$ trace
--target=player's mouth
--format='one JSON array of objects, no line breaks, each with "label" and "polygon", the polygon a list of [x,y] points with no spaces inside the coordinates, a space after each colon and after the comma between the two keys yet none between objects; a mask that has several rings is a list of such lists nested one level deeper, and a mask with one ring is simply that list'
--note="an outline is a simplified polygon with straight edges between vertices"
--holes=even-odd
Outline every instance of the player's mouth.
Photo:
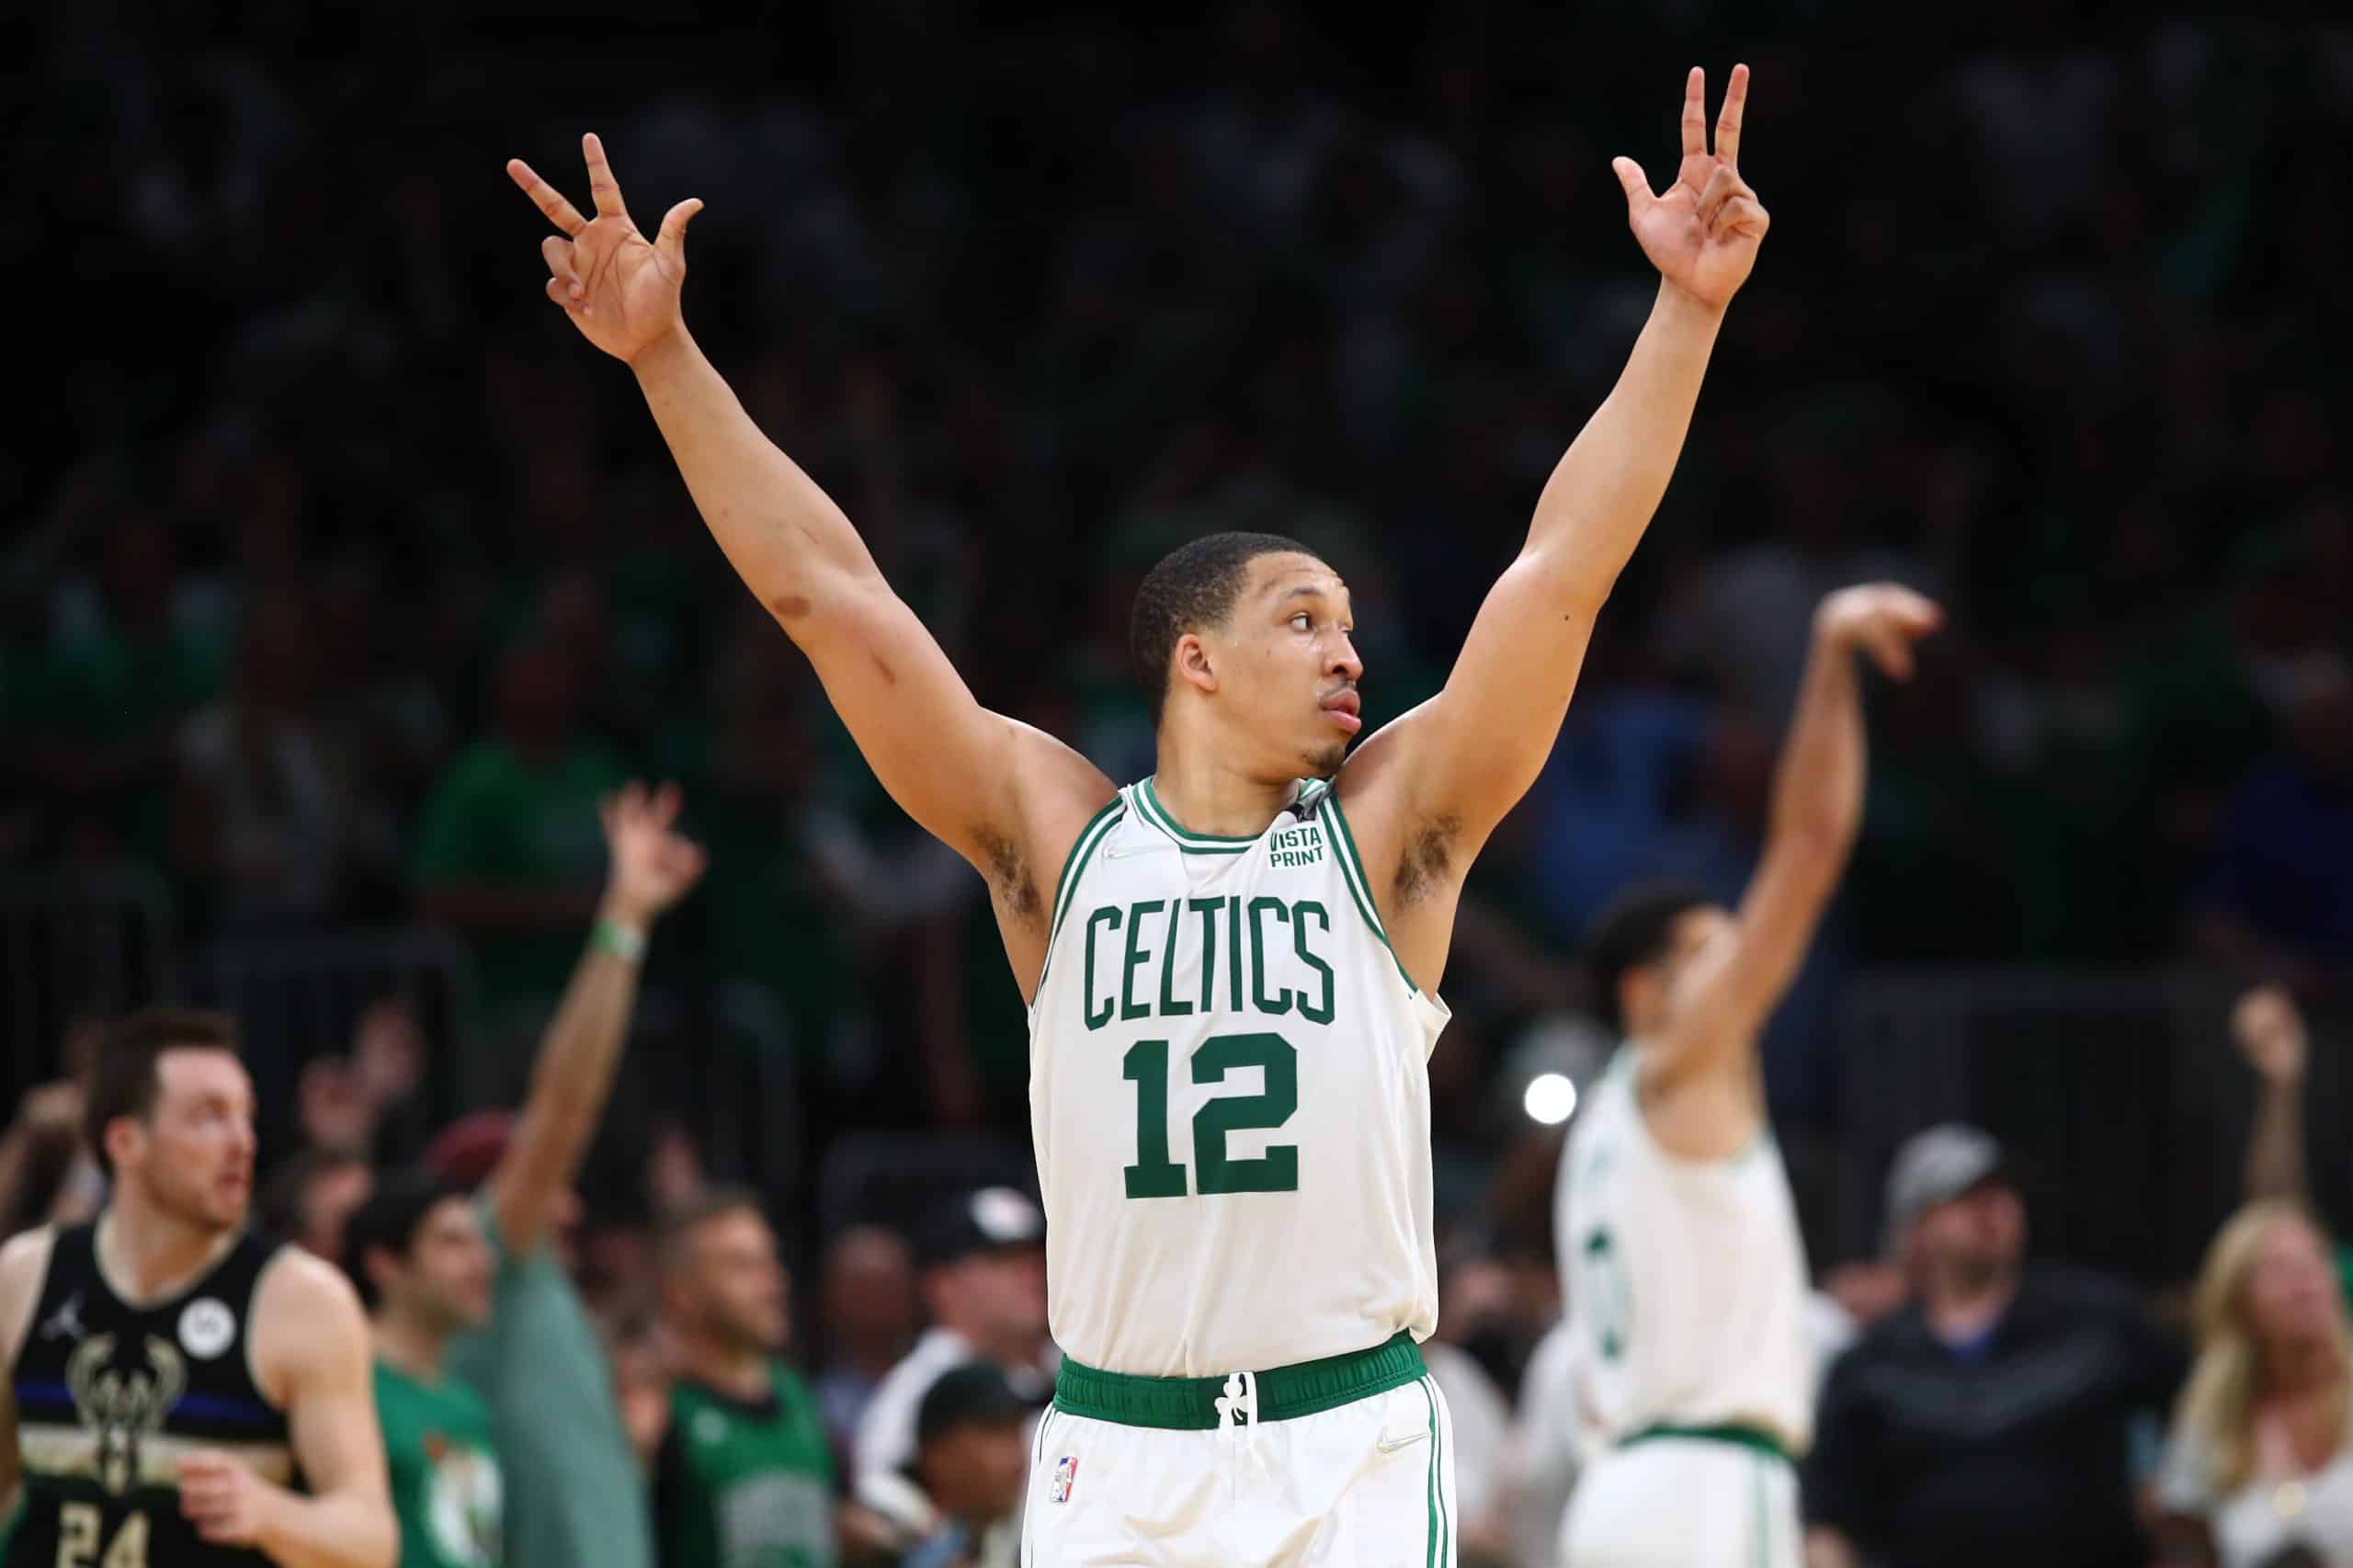
[{"label": "player's mouth", "polygon": [[1356,689],[1349,687],[1338,690],[1324,699],[1322,705],[1324,710],[1345,733],[1352,734],[1361,731],[1360,700]]}]

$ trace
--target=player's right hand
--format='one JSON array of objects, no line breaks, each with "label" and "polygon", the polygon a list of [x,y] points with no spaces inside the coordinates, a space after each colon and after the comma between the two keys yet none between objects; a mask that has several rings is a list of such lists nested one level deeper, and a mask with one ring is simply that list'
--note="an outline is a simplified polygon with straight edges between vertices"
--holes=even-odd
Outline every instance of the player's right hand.
[{"label": "player's right hand", "polygon": [[1834,646],[1868,654],[1883,674],[1899,680],[1909,679],[1914,668],[1913,643],[1943,625],[1943,610],[1926,597],[1893,582],[1855,585],[1836,591],[1824,598],[1816,611],[1815,631]]},{"label": "player's right hand", "polygon": [[686,274],[684,245],[687,225],[703,205],[697,198],[679,202],[665,213],[655,237],[650,244],[631,219],[598,138],[591,132],[582,140],[596,217],[585,220],[570,201],[519,158],[508,161],[507,173],[561,233],[542,240],[542,254],[551,274],[545,290],[592,344],[628,362],[681,327],[680,295]]},{"label": "player's right hand", "polygon": [[2269,1083],[2290,1083],[2301,1079],[2308,1056],[2308,1041],[2304,1022],[2289,991],[2275,983],[2258,985],[2240,997],[2234,1009],[2231,1027],[2234,1039],[2243,1056],[2261,1077]]}]

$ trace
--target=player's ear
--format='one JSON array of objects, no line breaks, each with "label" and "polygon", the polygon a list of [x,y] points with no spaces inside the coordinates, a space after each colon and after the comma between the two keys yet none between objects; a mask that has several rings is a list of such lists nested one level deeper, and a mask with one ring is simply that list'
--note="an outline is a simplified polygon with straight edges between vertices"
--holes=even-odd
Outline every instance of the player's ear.
[{"label": "player's ear", "polygon": [[103,1137],[105,1151],[112,1167],[119,1172],[135,1163],[144,1149],[147,1134],[145,1127],[137,1117],[125,1115],[117,1117],[107,1123]]},{"label": "player's ear", "polygon": [[1206,695],[1218,690],[1218,677],[1208,644],[1198,633],[1187,632],[1179,636],[1173,655],[1176,678],[1183,680]]}]

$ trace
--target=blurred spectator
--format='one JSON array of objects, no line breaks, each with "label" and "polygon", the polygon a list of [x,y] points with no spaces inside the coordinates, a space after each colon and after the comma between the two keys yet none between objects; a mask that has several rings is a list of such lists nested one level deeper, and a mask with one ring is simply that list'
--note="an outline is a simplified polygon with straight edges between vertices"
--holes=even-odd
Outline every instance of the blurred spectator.
[{"label": "blurred spectator", "polygon": [[869,1478],[901,1471],[915,1455],[916,1413],[927,1391],[942,1372],[979,1358],[993,1360],[1033,1408],[1048,1400],[1058,1356],[1047,1336],[1043,1216],[1032,1201],[1009,1188],[991,1187],[961,1195],[928,1218],[918,1242],[923,1271],[921,1285],[932,1324],[875,1391],[857,1434],[854,1451],[856,1486],[863,1498]]},{"label": "blurred spectator", "polygon": [[37,1086],[22,1097],[16,1116],[0,1137],[0,1235],[9,1235],[47,1223],[70,1223],[95,1211],[103,1179],[94,1191],[76,1175],[85,1162],[82,1139],[83,1098],[80,1085],[67,1080]]},{"label": "blurred spectator", "polygon": [[426,1163],[444,1179],[480,1192],[480,1210],[495,1261],[493,1314],[486,1325],[454,1346],[450,1366],[483,1394],[493,1410],[507,1485],[506,1540],[517,1562],[597,1562],[600,1568],[651,1568],[654,1544],[642,1476],[619,1403],[612,1366],[556,1250],[565,1221],[579,1214],[574,1183],[607,1104],[636,997],[640,965],[652,923],[692,888],[703,869],[701,851],[674,830],[681,801],[674,788],[652,791],[631,783],[604,805],[602,817],[611,864],[590,941],[544,1039],[523,1108],[512,1119],[487,1114],[459,1122],[436,1141]]},{"label": "blurred spectator", "polygon": [[374,1392],[402,1543],[400,1568],[493,1568],[506,1561],[502,1526],[504,1489],[490,1412],[473,1388],[447,1370],[447,1352],[457,1335],[481,1326],[491,1312],[491,1255],[469,1194],[420,1171],[392,1176],[349,1217],[342,1262],[369,1313],[374,1348]]},{"label": "blurred spectator", "polygon": [[263,1228],[325,1259],[339,1261],[344,1257],[344,1230],[351,1215],[370,1197],[374,1183],[371,1168],[363,1156],[345,1148],[312,1144],[285,1160],[272,1175],[262,1194],[259,1206]]},{"label": "blurred spectator", "polygon": [[908,1350],[917,1327],[914,1269],[909,1247],[896,1233],[878,1226],[854,1226],[839,1233],[826,1247],[820,1271],[819,1301],[825,1360],[817,1380],[817,1392],[829,1434],[838,1448],[847,1453],[870,1401],[884,1377]]},{"label": "blurred spectator", "polygon": [[[2245,1165],[2244,1201],[2249,1205],[2268,1202],[2309,1203],[2304,1092],[2309,1056],[2307,1025],[2290,991],[2274,983],[2250,988],[2234,1005],[2230,1026],[2235,1046],[2257,1075],[2259,1089]],[[2353,1247],[2340,1247],[2333,1258],[2342,1290],[2353,1299]]]},{"label": "blurred spectator", "polygon": [[2001,1562],[2014,1568],[2144,1568],[2149,1555],[2136,1513],[2135,1423],[2152,1418],[2178,1387],[2184,1358],[2123,1288],[2080,1273],[2025,1265],[2025,1210],[1994,1140],[1977,1130],[1947,1124],[1917,1134],[1901,1149],[1887,1181],[1887,1228],[1911,1278],[1912,1301],[1866,1333],[1832,1369],[1821,1398],[1814,1447],[1803,1470],[1810,1562],[1927,1568]]},{"label": "blurred spectator", "polygon": [[2248,1205],[2223,1226],[2210,1249],[2196,1290],[2199,1352],[2176,1416],[2158,1494],[2176,1549],[2167,1561],[2224,1568],[2266,1568],[2299,1546],[2329,1568],[2353,1566],[2353,1337],[2328,1244],[2307,1215],[2293,1203],[2273,1200]]},{"label": "blurred spectator", "polygon": [[903,1531],[901,1568],[1010,1568],[1020,1560],[1019,1511],[1030,1466],[1024,1429],[1032,1409],[1029,1402],[1014,1391],[1002,1368],[984,1360],[965,1362],[940,1374],[925,1393],[916,1417],[915,1452],[905,1467],[880,1480],[887,1488],[887,1514]]},{"label": "blurred spectator", "polygon": [[423,911],[464,931],[472,942],[483,988],[494,1003],[541,1006],[562,987],[579,928],[596,908],[598,854],[597,802],[621,783],[622,768],[611,750],[575,729],[582,695],[578,670],[552,650],[526,646],[505,658],[495,678],[498,733],[467,748],[452,762],[423,807],[415,856]]},{"label": "blurred spectator", "polygon": [[657,1555],[663,1568],[718,1568],[739,1563],[774,1563],[779,1568],[816,1568],[836,1558],[834,1462],[822,1420],[805,1381],[781,1359],[790,1330],[787,1276],[777,1256],[776,1238],[751,1193],[719,1187],[665,1220],[658,1253],[664,1312],[675,1358],[668,1426],[653,1467]]},{"label": "blurred spectator", "polygon": [[245,613],[227,692],[188,720],[178,737],[178,793],[175,807],[175,863],[222,926],[278,926],[340,913],[348,874],[364,868],[379,877],[396,854],[392,824],[328,716],[321,683],[327,674],[315,654],[319,631],[302,597],[283,590],[260,597]]}]

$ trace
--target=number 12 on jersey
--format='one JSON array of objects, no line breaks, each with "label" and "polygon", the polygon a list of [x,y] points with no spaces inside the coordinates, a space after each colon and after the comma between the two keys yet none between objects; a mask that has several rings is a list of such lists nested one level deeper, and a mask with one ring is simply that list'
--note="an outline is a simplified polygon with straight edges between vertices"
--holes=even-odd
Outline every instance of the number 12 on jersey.
[{"label": "number 12 on jersey", "polygon": [[[1263,1071],[1263,1087],[1258,1094],[1218,1096],[1201,1106],[1191,1121],[1192,1162],[1199,1195],[1298,1190],[1298,1153],[1295,1144],[1269,1145],[1262,1157],[1233,1158],[1226,1152],[1231,1132],[1279,1129],[1287,1123],[1298,1107],[1297,1051],[1282,1036],[1266,1031],[1213,1036],[1203,1042],[1190,1056],[1189,1074],[1194,1085],[1222,1083],[1233,1070],[1256,1066]],[[1145,1039],[1132,1045],[1122,1059],[1122,1077],[1136,1085],[1136,1163],[1123,1168],[1128,1199],[1181,1198],[1188,1194],[1186,1166],[1171,1159],[1169,1131],[1169,1041]]]}]

